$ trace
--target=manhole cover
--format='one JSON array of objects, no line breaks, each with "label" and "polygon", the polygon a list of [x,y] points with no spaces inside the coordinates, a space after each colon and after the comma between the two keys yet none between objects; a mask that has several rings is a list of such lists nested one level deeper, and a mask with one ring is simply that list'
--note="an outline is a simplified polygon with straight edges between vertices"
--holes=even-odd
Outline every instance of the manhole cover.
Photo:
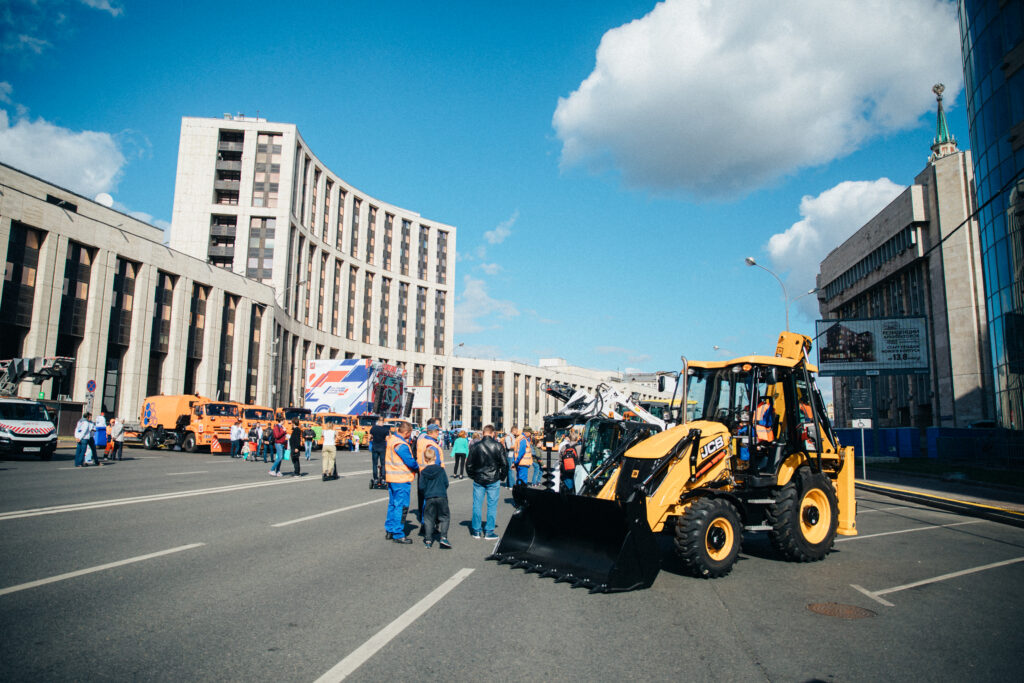
[{"label": "manhole cover", "polygon": [[813,603],[808,605],[808,609],[818,614],[845,619],[859,619],[872,617],[877,614],[870,610],[853,605],[829,602],[830,603]]}]

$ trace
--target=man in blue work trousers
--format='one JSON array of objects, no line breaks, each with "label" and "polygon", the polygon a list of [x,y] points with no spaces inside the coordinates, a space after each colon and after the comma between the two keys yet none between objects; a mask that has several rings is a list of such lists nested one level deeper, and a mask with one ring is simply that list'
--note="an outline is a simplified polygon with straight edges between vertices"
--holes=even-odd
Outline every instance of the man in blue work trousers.
[{"label": "man in blue work trousers", "polygon": [[385,477],[389,492],[389,498],[385,528],[385,538],[401,544],[411,544],[412,540],[405,536],[405,512],[409,507],[411,484],[419,467],[408,443],[408,438],[412,430],[412,423],[400,422],[395,431],[388,436],[385,458]]},{"label": "man in blue work trousers", "polygon": [[529,483],[529,476],[530,468],[533,463],[532,430],[529,427],[525,427],[516,441],[515,452],[515,463],[517,478],[517,482],[525,485]]}]

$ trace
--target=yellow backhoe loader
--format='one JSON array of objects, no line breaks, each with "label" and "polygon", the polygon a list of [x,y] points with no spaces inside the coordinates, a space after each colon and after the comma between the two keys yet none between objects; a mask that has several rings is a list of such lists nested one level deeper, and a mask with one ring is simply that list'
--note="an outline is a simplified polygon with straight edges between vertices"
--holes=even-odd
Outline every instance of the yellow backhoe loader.
[{"label": "yellow backhoe loader", "polygon": [[798,562],[821,561],[832,549],[836,534],[856,536],[853,449],[839,445],[814,382],[815,367],[806,360],[812,340],[804,335],[782,332],[774,356],[747,356],[724,362],[686,362],[681,373],[683,391],[677,426],[653,435],[627,450],[595,496],[577,496],[519,486],[512,492],[519,508],[489,558],[600,593],[650,587],[660,570],[661,556],[655,534],[662,532],[673,535],[675,550],[683,569],[696,577],[713,578],[727,575],[738,557],[744,532],[767,532],[775,550],[786,559]]}]

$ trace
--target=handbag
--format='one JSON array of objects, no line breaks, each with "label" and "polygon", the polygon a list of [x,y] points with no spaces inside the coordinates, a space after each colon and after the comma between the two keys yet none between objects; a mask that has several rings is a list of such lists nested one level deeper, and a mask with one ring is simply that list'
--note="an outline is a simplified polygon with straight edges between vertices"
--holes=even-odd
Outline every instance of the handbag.
[{"label": "handbag", "polygon": [[287,461],[291,460],[291,453],[290,449],[285,449],[283,459]]}]

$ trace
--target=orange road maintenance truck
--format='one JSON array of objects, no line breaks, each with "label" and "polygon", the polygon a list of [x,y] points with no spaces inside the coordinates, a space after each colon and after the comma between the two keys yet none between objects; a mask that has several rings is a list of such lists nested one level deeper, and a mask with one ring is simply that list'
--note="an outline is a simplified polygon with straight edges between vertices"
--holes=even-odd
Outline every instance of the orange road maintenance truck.
[{"label": "orange road maintenance truck", "polygon": [[212,453],[230,452],[230,428],[241,416],[241,405],[231,401],[217,401],[197,395],[158,395],[145,398],[140,409],[139,424],[130,426],[140,439],[144,448],[153,449],[163,446],[171,448],[177,447],[187,452],[193,452],[200,448],[208,448]]}]

